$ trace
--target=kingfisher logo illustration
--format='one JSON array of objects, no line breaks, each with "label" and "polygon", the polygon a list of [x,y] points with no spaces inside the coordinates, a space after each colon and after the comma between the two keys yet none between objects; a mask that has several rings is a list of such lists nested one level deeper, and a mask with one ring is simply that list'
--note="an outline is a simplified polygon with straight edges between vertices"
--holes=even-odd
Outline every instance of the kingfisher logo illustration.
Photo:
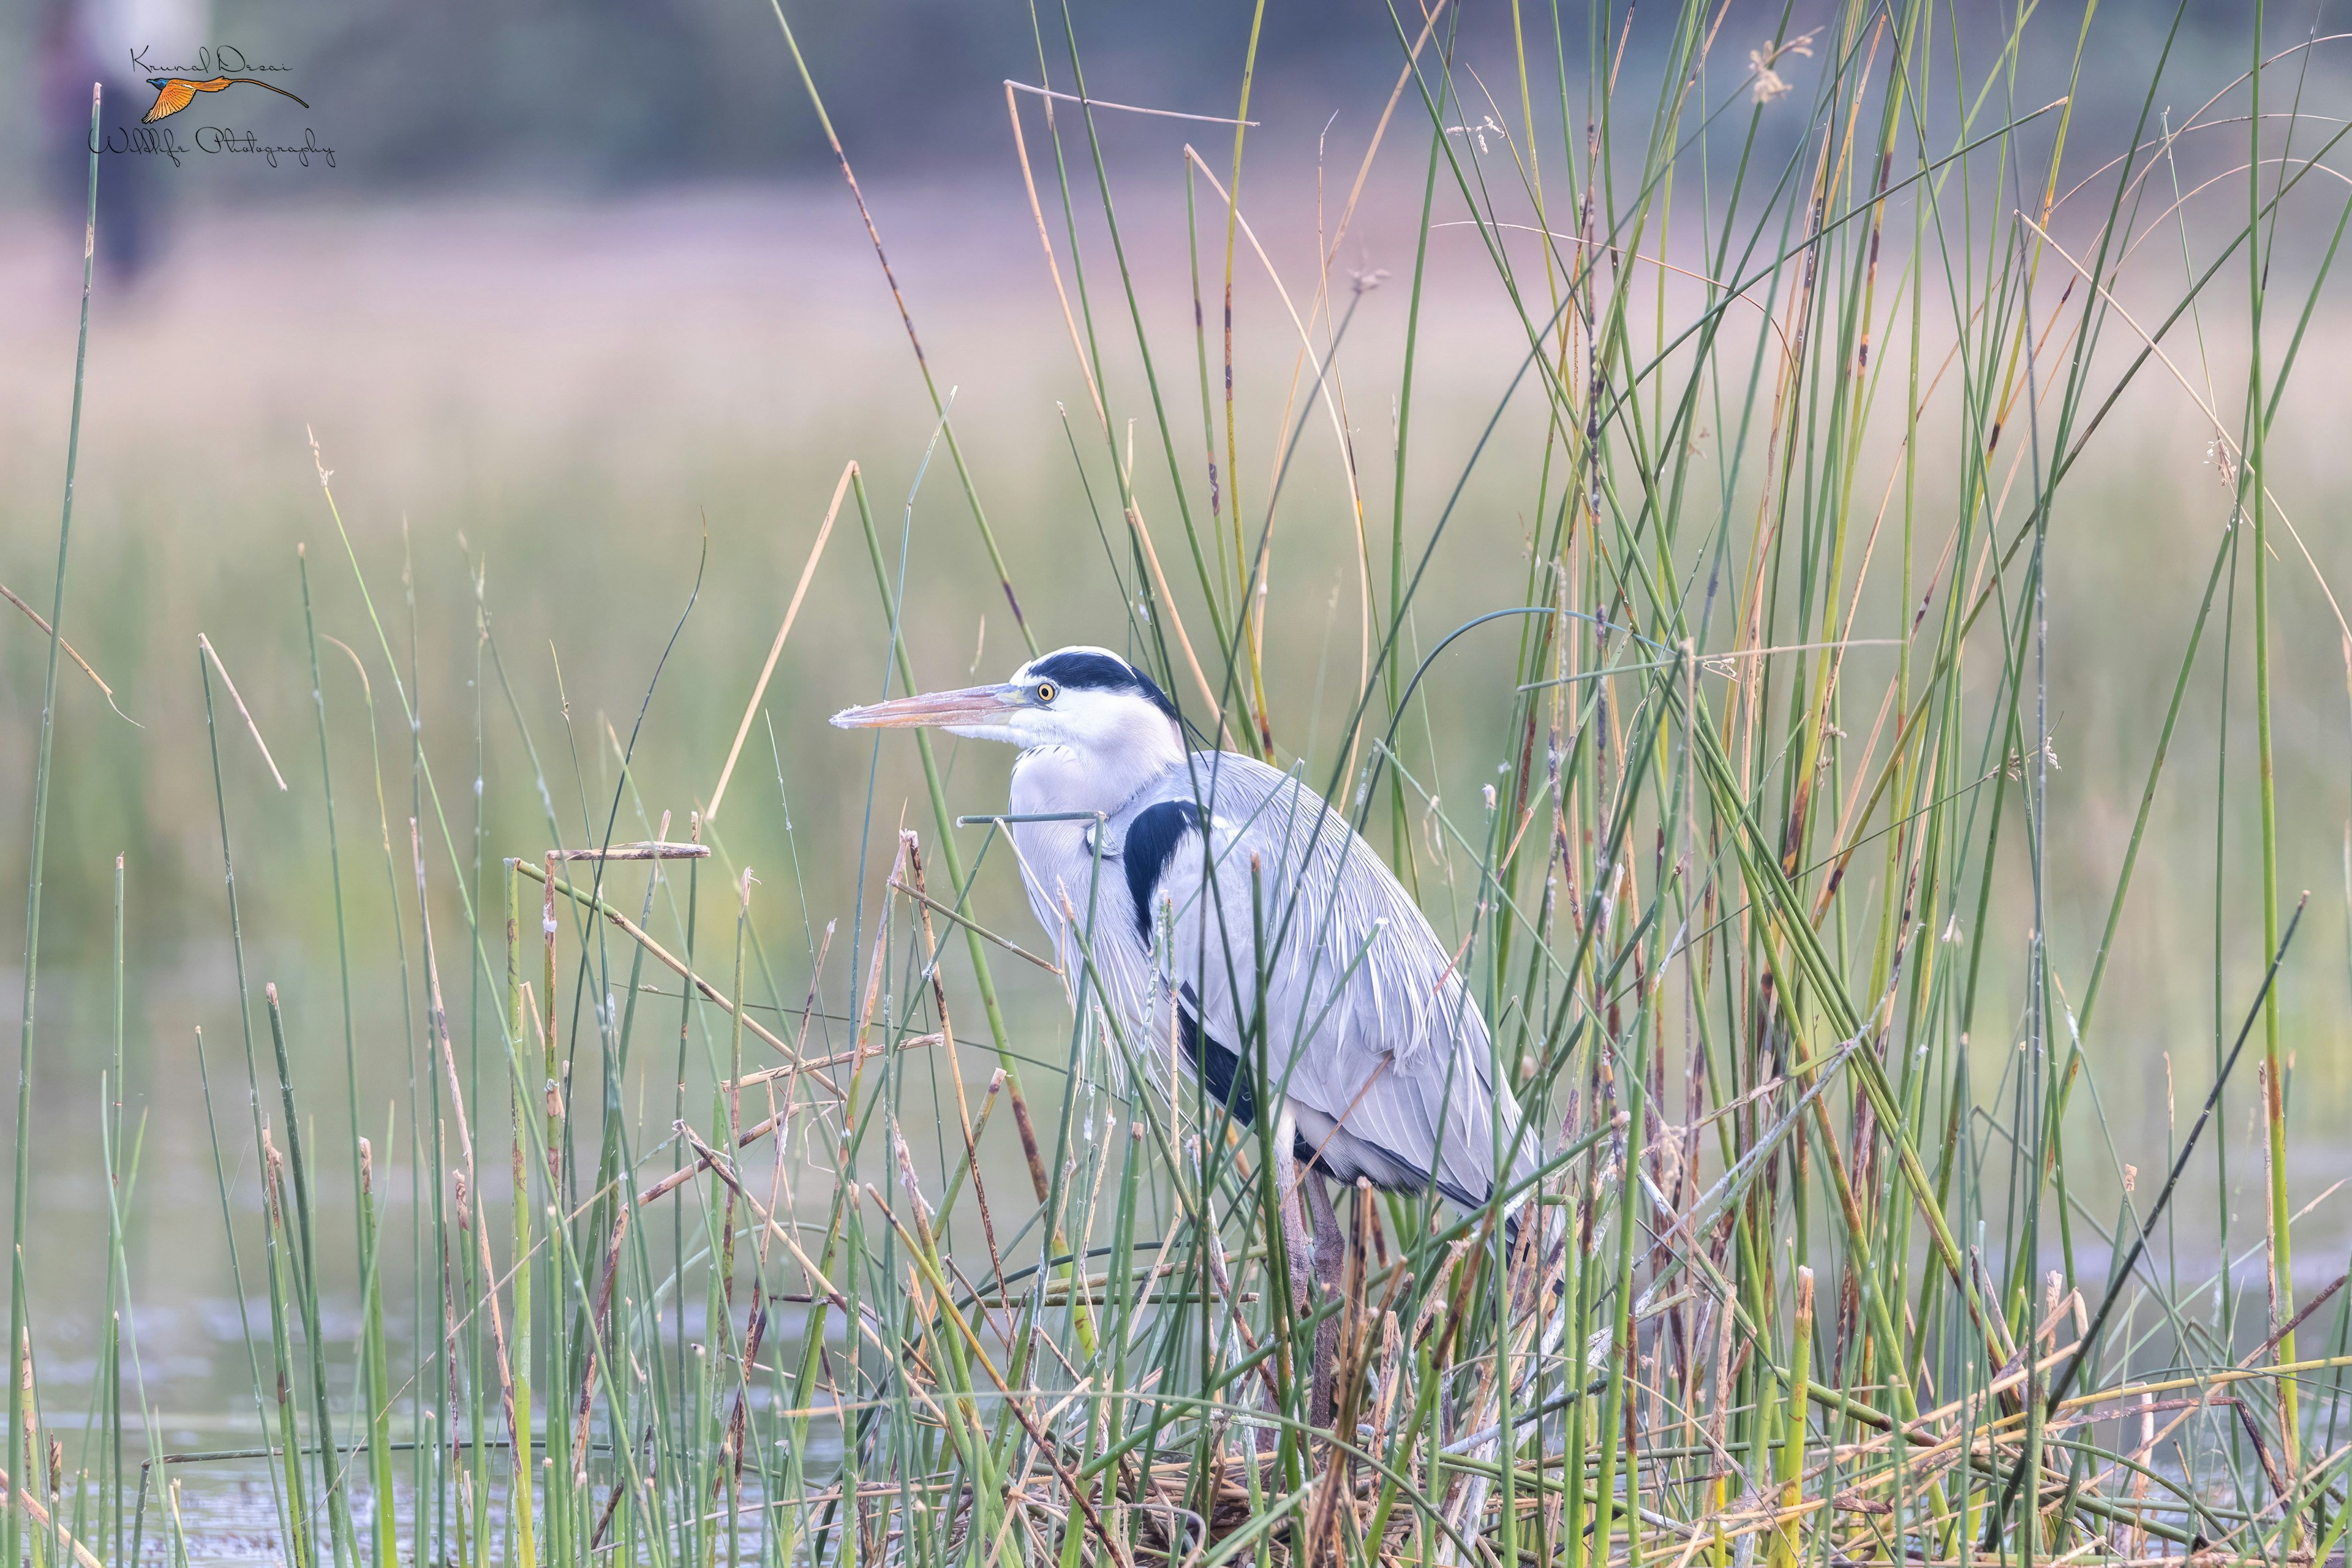
[{"label": "kingfisher logo illustration", "polygon": [[148,78],[148,85],[157,89],[157,97],[141,121],[149,125],[176,114],[193,103],[197,93],[220,93],[234,85],[243,84],[261,87],[288,98],[308,110],[308,102],[292,93],[257,78],[222,75],[203,80],[179,77]]},{"label": "kingfisher logo illustration", "polygon": [[104,126],[92,152],[159,157],[178,169],[198,155],[243,154],[255,156],[270,167],[335,168],[335,149],[320,143],[315,128],[304,125],[299,140],[222,123],[190,124],[197,116],[180,117],[202,100],[206,109],[260,108],[267,102],[246,92],[221,99],[236,87],[255,87],[310,110],[310,101],[268,78],[289,71],[286,65],[268,62],[226,43],[197,49],[194,64],[165,64],[150,59],[148,47],[131,50],[131,65],[155,96],[135,124],[125,119]]}]

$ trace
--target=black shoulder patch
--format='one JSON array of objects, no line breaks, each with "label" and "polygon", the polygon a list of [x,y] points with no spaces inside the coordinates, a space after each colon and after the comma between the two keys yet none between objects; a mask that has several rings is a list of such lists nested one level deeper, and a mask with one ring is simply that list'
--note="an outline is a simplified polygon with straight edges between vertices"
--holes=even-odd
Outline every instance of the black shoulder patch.
[{"label": "black shoulder patch", "polygon": [[1202,1027],[1197,1015],[1198,996],[1189,983],[1181,988],[1179,1014],[1181,1042],[1212,1103],[1224,1107],[1237,1124],[1245,1128],[1254,1125],[1256,1109],[1250,1072],[1236,1054],[1213,1038]]},{"label": "black shoulder patch", "polygon": [[1148,675],[1114,657],[1092,651],[1063,651],[1037,659],[1026,668],[1029,675],[1049,679],[1066,689],[1129,692],[1142,696],[1172,720],[1180,717],[1171,700]]},{"label": "black shoulder patch", "polygon": [[1139,933],[1149,947],[1152,938],[1151,899],[1182,835],[1200,826],[1201,815],[1195,804],[1185,799],[1159,802],[1138,814],[1128,828],[1121,855]]}]

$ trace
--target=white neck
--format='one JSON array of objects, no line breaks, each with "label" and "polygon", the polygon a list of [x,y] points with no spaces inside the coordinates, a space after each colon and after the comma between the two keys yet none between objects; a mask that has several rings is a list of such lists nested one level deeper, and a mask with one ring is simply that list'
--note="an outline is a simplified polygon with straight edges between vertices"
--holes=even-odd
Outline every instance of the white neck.
[{"label": "white neck", "polygon": [[1139,706],[1135,719],[1120,725],[1120,733],[1087,743],[1048,743],[1023,751],[1012,773],[1010,809],[1017,815],[1070,812],[1116,812],[1147,784],[1183,759],[1185,750],[1178,725],[1156,710]]}]

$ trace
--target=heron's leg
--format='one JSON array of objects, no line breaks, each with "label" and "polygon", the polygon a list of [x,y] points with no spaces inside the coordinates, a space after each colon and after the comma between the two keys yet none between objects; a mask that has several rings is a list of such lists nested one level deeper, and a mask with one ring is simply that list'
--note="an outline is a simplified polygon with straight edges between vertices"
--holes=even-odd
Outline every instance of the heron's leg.
[{"label": "heron's leg", "polygon": [[[1279,1114],[1274,1131],[1273,1147],[1276,1186],[1289,1272],[1295,1321],[1305,1318],[1311,1309],[1315,1295],[1308,1270],[1314,1248],[1302,1211],[1299,1184],[1308,1173],[1297,1162],[1295,1120],[1286,1104]],[[1270,1447],[1274,1433],[1271,1428],[1262,1434],[1261,1449]],[[1314,1184],[1320,1189],[1319,1176]]]},{"label": "heron's leg", "polygon": [[[1308,1167],[1301,1172],[1314,1224],[1314,1272],[1321,1303],[1336,1301],[1341,1290],[1345,1240],[1322,1172]],[[1336,1397],[1336,1364],[1340,1331],[1340,1319],[1335,1315],[1324,1320],[1316,1331],[1310,1421],[1318,1427],[1328,1427],[1333,1418]]]}]

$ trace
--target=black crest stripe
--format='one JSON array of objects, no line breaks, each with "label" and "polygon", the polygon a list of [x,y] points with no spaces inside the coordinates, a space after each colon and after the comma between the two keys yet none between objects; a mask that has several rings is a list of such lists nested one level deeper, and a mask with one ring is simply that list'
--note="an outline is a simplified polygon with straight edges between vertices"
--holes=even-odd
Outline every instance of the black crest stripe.
[{"label": "black crest stripe", "polygon": [[1124,661],[1106,654],[1089,651],[1063,651],[1035,660],[1025,668],[1029,677],[1046,679],[1067,689],[1134,693],[1144,698],[1171,718],[1178,717],[1173,703],[1150,678]]},{"label": "black crest stripe", "polygon": [[1173,800],[1158,803],[1139,812],[1128,829],[1121,854],[1139,933],[1149,946],[1151,940],[1151,900],[1169,862],[1184,834],[1199,826],[1200,812],[1192,801]]},{"label": "black crest stripe", "polygon": [[1132,683],[1136,673],[1125,662],[1102,653],[1065,651],[1039,658],[1029,666],[1030,675],[1052,679],[1063,687],[1075,689],[1126,690]]}]

